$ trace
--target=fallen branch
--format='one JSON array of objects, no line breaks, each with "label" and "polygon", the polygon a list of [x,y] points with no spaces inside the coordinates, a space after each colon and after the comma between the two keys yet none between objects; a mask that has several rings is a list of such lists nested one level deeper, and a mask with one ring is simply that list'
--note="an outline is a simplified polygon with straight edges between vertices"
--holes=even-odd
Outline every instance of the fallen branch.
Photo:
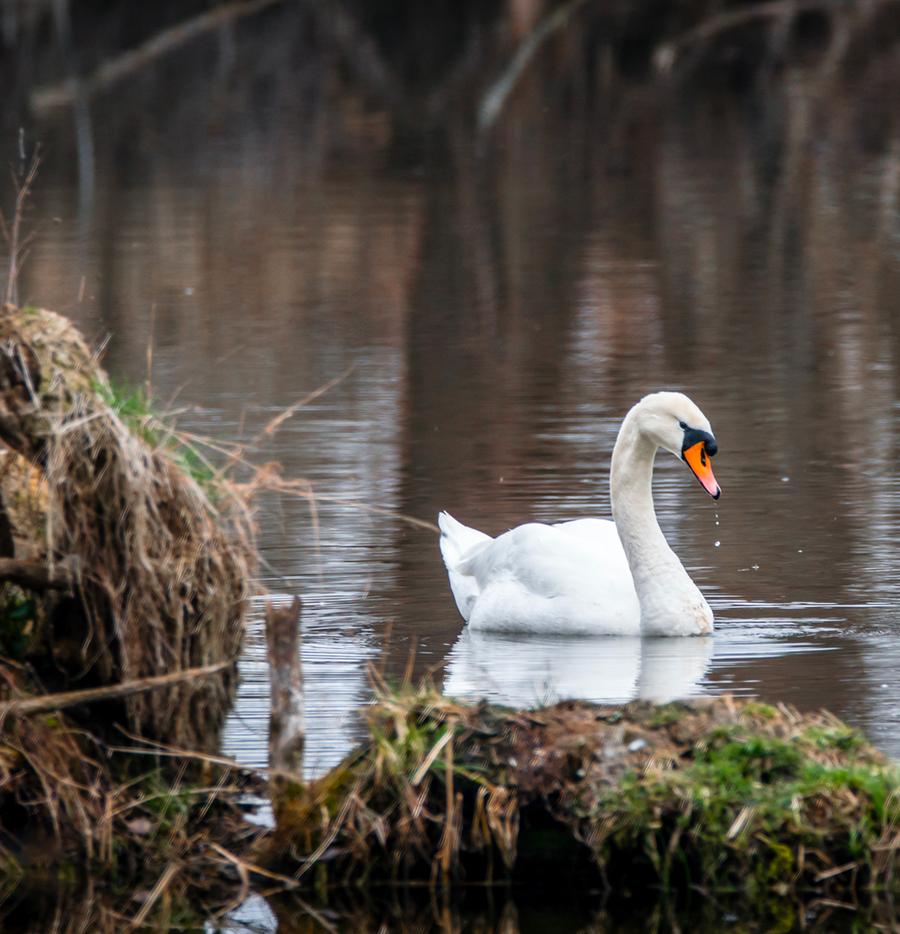
[{"label": "fallen branch", "polygon": [[547,39],[566,24],[574,13],[584,4],[587,0],[569,0],[569,2],[558,8],[540,22],[528,36],[521,42],[509,63],[500,76],[492,85],[482,99],[478,114],[479,127],[483,131],[488,129],[493,125],[503,108],[506,101],[534,56]]},{"label": "fallen branch", "polygon": [[75,577],[65,565],[57,564],[52,567],[43,562],[22,560],[13,558],[0,558],[0,581],[10,582],[35,591],[55,590],[70,591],[74,589]]},{"label": "fallen branch", "polygon": [[83,704],[129,696],[186,681],[211,676],[235,664],[231,659],[211,665],[193,668],[158,676],[148,677],[102,687],[76,691],[62,692],[0,703],[0,719],[9,714],[27,715],[55,711]]},{"label": "fallen branch", "polygon": [[667,71],[674,67],[679,56],[690,46],[709,41],[723,33],[755,21],[793,15],[810,10],[821,10],[836,9],[841,5],[835,0],[770,0],[755,5],[725,12],[712,16],[670,40],[661,44],[654,54],[654,62],[658,70]]},{"label": "fallen branch", "polygon": [[86,97],[109,87],[173,51],[190,40],[218,28],[226,22],[256,14],[271,6],[282,2],[282,0],[246,0],[246,2],[230,2],[161,32],[136,48],[125,52],[101,65],[94,73],[83,79],[71,78],[59,84],[36,89],[31,96],[31,104],[36,113],[73,104],[80,90]]},{"label": "fallen branch", "polygon": [[209,841],[208,845],[211,849],[237,867],[241,868],[249,874],[255,874],[278,882],[288,888],[295,888],[300,884],[293,878],[273,871],[242,858],[213,841]]}]

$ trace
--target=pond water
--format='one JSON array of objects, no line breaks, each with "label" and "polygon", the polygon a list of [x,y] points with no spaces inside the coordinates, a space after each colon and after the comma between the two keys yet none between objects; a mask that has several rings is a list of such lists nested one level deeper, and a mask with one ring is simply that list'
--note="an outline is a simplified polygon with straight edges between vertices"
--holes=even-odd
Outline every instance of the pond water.
[{"label": "pond water", "polygon": [[[304,100],[280,93],[179,100],[172,76],[128,85],[93,102],[93,148],[86,154],[67,111],[27,125],[47,152],[30,215],[39,230],[21,284],[21,299],[69,313],[95,342],[109,337],[104,360],[113,377],[136,385],[150,376],[155,397],[179,412],[180,427],[224,441],[253,439],[284,408],[324,387],[252,453],[255,462],[278,461],[286,478],[304,478],[310,497],[265,495],[258,508],[263,584],[278,599],[302,595],[308,772],[316,775],[337,761],[360,736],[359,708],[371,698],[369,668],[431,677],[453,694],[521,705],[570,696],[607,701],[734,692],[809,708],[825,706],[865,731],[887,753],[900,757],[900,317],[900,135],[890,115],[894,78],[881,72],[823,90],[819,72],[798,67],[775,88],[684,90],[623,86],[613,107],[594,100],[555,108],[545,82],[553,59],[519,90],[498,126],[481,136],[461,117],[414,133],[348,90],[304,89]],[[405,518],[434,522],[439,508],[494,535],[521,521],[609,515],[608,464],[618,425],[632,402],[656,388],[680,388],[699,402],[717,432],[722,500],[710,502],[680,463],[660,457],[653,487],[660,525],[716,612],[712,639],[634,640],[493,637],[465,632],[450,595],[434,532]],[[265,762],[268,691],[259,602],[248,632],[238,703],[222,740],[225,753],[253,766]]]}]

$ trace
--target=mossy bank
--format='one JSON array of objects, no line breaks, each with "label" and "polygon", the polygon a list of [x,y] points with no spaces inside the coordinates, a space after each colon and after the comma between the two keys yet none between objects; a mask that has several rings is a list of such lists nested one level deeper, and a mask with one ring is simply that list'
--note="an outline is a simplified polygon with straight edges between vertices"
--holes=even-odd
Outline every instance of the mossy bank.
[{"label": "mossy bank", "polygon": [[813,714],[725,697],[658,707],[643,703],[613,708],[573,702],[527,712],[458,704],[434,692],[384,692],[368,715],[371,740],[311,787],[292,786],[275,804],[279,830],[267,844],[270,853],[322,885],[415,880],[435,883],[580,879],[625,895],[647,887],[733,893],[755,898],[810,893],[856,899],[897,889],[900,854],[900,771],[853,730],[827,713]]}]

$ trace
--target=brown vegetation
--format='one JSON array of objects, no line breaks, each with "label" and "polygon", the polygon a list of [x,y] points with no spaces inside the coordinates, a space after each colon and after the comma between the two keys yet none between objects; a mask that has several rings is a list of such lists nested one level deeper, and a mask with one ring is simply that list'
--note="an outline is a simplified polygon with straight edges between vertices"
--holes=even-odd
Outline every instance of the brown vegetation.
[{"label": "brown vegetation", "polygon": [[[33,621],[22,654],[57,687],[108,685],[228,662],[219,676],[181,683],[167,689],[131,694],[125,701],[130,726],[146,735],[198,749],[213,749],[232,695],[253,551],[246,516],[232,501],[213,506],[207,492],[181,468],[165,443],[152,444],[134,432],[111,407],[109,382],[77,331],[67,320],[49,311],[5,305],[0,315],[0,438],[7,445],[0,522],[8,531],[5,557],[44,565],[50,578],[64,567],[71,580],[71,593],[37,592]],[[24,581],[20,573],[13,587],[40,590],[38,580]]]},{"label": "brown vegetation", "polygon": [[180,449],[162,423],[118,398],[76,328],[52,311],[6,305],[0,311],[0,439],[5,445],[0,480],[0,876],[11,877],[46,866],[76,865],[100,878],[157,879],[134,918],[138,924],[169,889],[215,886],[225,864],[231,898],[233,866],[222,854],[257,834],[238,804],[250,787],[261,791],[260,780],[202,753],[214,749],[233,694],[254,550],[246,504],[224,478]]}]

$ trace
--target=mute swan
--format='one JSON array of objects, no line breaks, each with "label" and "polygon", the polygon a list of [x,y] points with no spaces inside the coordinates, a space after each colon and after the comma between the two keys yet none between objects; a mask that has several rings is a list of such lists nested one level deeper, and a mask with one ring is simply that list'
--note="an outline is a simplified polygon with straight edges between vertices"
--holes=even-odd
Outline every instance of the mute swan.
[{"label": "mute swan", "polygon": [[658,392],[645,397],[630,409],[621,426],[612,455],[610,482],[613,521],[588,518],[551,525],[527,523],[494,538],[463,525],[444,512],[439,515],[441,551],[457,607],[471,629],[513,632],[663,636],[703,635],[713,631],[713,617],[709,605],[667,543],[657,521],[652,500],[651,480],[657,448],[663,448],[686,462],[705,490],[716,500],[721,494],[709,461],[718,451],[709,421],[687,396],[674,392]]}]

